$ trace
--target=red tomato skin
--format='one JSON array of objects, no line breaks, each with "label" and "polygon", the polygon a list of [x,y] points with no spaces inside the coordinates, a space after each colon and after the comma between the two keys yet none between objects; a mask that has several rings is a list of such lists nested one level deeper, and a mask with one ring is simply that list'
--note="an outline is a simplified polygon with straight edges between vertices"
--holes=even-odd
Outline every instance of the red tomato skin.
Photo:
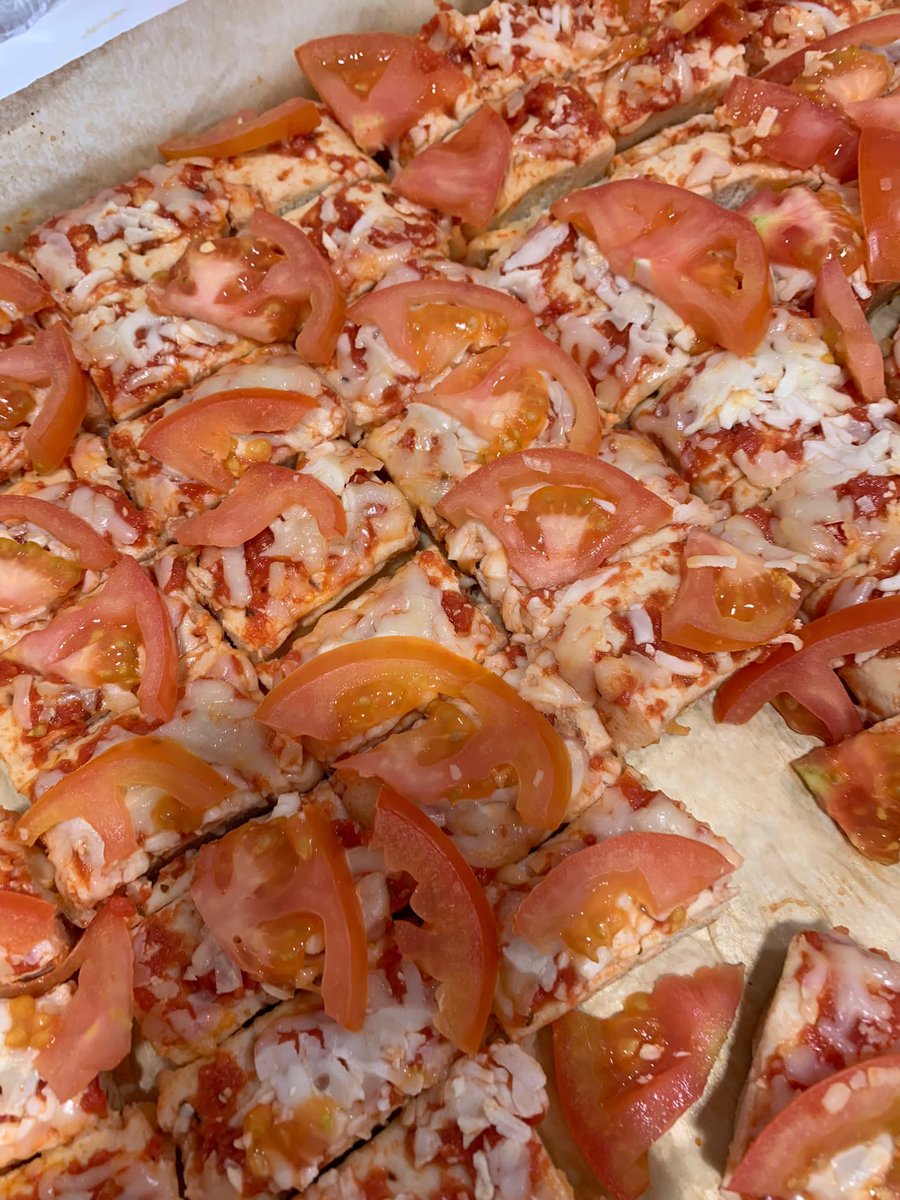
[{"label": "red tomato skin", "polygon": [[843,271],[836,261],[830,260],[823,264],[818,276],[814,299],[814,313],[824,324],[826,340],[838,359],[843,362],[866,402],[883,400],[886,394],[884,361],[877,342],[853,290]]},{"label": "red tomato skin", "polygon": [[223,157],[245,154],[291,137],[307,135],[317,127],[321,119],[319,109],[313,101],[301,98],[294,98],[259,114],[252,109],[242,110],[210,127],[194,134],[177,135],[160,144],[157,148],[165,161],[197,155]]}]

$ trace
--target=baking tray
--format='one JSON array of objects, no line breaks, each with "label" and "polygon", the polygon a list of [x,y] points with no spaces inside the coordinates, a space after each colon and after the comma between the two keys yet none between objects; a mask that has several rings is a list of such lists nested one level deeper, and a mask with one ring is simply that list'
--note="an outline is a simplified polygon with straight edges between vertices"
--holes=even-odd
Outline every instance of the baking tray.
[{"label": "baking tray", "polygon": [[[737,1099],[749,1066],[752,1035],[781,969],[787,943],[797,929],[843,925],[865,946],[877,946],[900,959],[900,869],[869,862],[849,846],[790,770],[790,761],[818,742],[793,734],[770,708],[743,727],[716,726],[707,700],[679,718],[691,731],[627,757],[653,782],[730,840],[744,857],[737,899],[711,927],[687,936],[607,988],[586,1007],[601,1015],[614,1011],[629,992],[649,987],[658,975],[721,960],[746,964],[746,990],[735,1027],[700,1102],[652,1150],[650,1200],[717,1200]],[[313,36],[360,29],[413,30],[432,14],[430,0],[228,0],[188,0],[184,5],[124,35],[0,103],[0,245],[14,248],[33,225],[156,159],[155,144],[175,130],[200,128],[241,107],[264,108],[298,92],[300,77],[289,48]],[[586,1181],[577,1186],[578,1200],[593,1200],[603,1192]],[[481,5],[462,2],[456,6],[471,12]],[[16,803],[8,788],[4,803]]]}]

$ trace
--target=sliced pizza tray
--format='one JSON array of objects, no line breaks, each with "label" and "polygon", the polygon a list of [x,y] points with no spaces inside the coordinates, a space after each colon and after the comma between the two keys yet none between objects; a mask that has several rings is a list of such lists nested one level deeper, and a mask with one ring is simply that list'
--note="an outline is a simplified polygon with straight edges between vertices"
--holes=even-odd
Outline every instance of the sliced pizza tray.
[{"label": "sliced pizza tray", "polygon": [[[730,841],[744,857],[737,898],[710,928],[687,936],[601,993],[588,1007],[601,1016],[614,1011],[628,993],[648,987],[660,973],[689,971],[717,960],[746,964],[747,986],[736,1026],[701,1101],[653,1150],[649,1200],[716,1200],[736,1103],[748,1067],[753,1031],[779,975],[788,941],[798,929],[844,925],[858,941],[900,958],[900,869],[870,863],[851,847],[802,786],[788,764],[816,742],[793,734],[769,708],[744,727],[716,726],[707,701],[680,717],[687,733],[666,735],[660,744],[629,756],[631,763]],[[231,0],[226,11],[219,0],[190,1],[120,37],[0,103],[0,247],[14,248],[33,225],[154,160],[156,143],[177,128],[202,128],[239,107],[265,108],[298,91],[298,72],[288,48],[316,35],[362,29],[410,30],[431,14],[430,0],[306,0],[301,4],[272,0]],[[586,1180],[576,1189],[579,1200],[601,1198],[601,1190]],[[16,806],[16,794],[0,780],[0,803]],[[464,1],[457,5],[470,12],[481,5]]]}]

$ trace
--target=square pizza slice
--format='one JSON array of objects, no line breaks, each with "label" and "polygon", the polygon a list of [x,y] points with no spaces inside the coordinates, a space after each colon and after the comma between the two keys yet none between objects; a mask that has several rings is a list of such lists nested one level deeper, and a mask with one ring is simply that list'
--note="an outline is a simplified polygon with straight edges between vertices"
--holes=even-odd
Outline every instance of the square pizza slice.
[{"label": "square pizza slice", "polygon": [[308,1200],[365,1200],[377,1193],[385,1200],[441,1200],[448,1196],[472,1196],[484,1200],[570,1200],[572,1192],[563,1174],[555,1168],[535,1128],[547,1111],[548,1100],[543,1071],[537,1062],[516,1045],[497,1042],[475,1057],[458,1059],[444,1081],[412,1101],[397,1119],[337,1167],[322,1176],[307,1191]]}]

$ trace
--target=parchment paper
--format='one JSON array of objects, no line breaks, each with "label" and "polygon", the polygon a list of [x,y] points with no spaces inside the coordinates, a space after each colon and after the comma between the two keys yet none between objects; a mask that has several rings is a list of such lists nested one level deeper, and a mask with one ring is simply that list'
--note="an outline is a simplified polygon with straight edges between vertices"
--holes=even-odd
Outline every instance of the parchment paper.
[{"label": "parchment paper", "polygon": [[[672,736],[629,759],[654,782],[731,841],[744,857],[738,898],[710,929],[688,936],[599,995],[588,1007],[601,1015],[613,1011],[630,992],[649,988],[658,975],[720,960],[747,964],[747,987],[736,1028],[700,1103],[652,1151],[650,1200],[714,1200],[729,1141],[735,1104],[748,1067],[753,1029],[779,975],[787,942],[798,928],[845,925],[860,942],[900,957],[900,869],[872,864],[852,849],[796,778],[787,763],[816,743],[792,734],[770,709],[744,727],[715,726],[707,704],[700,704],[681,720],[692,728],[687,737]],[[156,159],[154,145],[174,129],[199,128],[241,106],[265,107],[301,90],[291,48],[308,37],[355,29],[413,29],[431,14],[429,0],[192,0],[0,103],[0,245],[16,245],[32,225]],[[601,1194],[594,1187],[579,1188],[580,1200]]]}]

